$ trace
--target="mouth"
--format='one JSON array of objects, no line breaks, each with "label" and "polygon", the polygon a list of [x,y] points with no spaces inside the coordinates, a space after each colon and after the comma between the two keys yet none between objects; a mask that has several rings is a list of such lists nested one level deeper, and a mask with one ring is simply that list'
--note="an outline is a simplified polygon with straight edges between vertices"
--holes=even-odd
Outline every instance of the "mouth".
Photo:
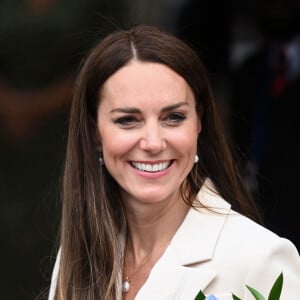
[{"label": "mouth", "polygon": [[145,163],[130,161],[131,166],[140,171],[152,173],[161,172],[169,168],[173,161],[171,160],[169,161],[162,162],[156,163]]}]

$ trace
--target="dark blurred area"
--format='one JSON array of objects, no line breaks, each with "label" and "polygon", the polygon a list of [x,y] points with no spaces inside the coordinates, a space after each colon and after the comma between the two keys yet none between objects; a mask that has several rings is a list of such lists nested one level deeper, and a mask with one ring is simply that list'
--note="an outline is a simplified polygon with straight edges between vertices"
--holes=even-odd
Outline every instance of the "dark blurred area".
[{"label": "dark blurred area", "polygon": [[[297,216],[297,188],[300,184],[299,167],[299,133],[297,121],[298,111],[300,64],[300,4],[297,0],[273,1],[247,1],[155,0],[151,1],[121,0],[0,0],[0,169],[1,231],[2,281],[1,299],[36,299],[49,284],[57,239],[60,214],[60,182],[65,152],[69,109],[72,95],[74,77],[82,58],[95,41],[112,29],[127,26],[134,23],[150,23],[158,25],[184,39],[199,53],[207,67],[224,126],[230,138],[243,154],[242,165],[245,179],[250,189],[256,196],[264,214],[266,226],[279,234],[292,240],[300,250],[299,223]],[[281,64],[287,57],[288,67]]]},{"label": "dark blurred area", "polygon": [[19,300],[24,299],[36,299],[49,284],[53,261],[51,257],[55,252],[60,214],[60,182],[65,153],[69,108],[72,95],[74,75],[83,56],[96,40],[122,22],[123,1],[73,0],[0,0],[0,182],[1,258],[1,299]]},{"label": "dark blurred area", "polygon": [[262,209],[266,226],[278,234],[293,241],[299,250],[300,244],[298,203],[300,180],[300,140],[299,121],[300,109],[298,103],[300,96],[300,0],[257,0],[252,1],[248,12],[240,10],[251,17],[253,38],[249,44],[251,49],[232,71],[231,102],[231,133],[234,141],[244,155],[243,168],[244,176],[250,190],[254,192]]}]

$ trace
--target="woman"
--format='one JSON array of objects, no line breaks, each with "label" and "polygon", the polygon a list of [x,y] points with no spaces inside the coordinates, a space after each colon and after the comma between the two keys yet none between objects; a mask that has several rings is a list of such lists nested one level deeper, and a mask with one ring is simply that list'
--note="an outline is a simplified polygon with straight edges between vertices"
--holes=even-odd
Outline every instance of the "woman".
[{"label": "woman", "polygon": [[263,293],[267,293],[276,277],[283,271],[285,282],[283,289],[283,299],[293,299],[300,294],[300,260],[296,249],[289,241],[282,239],[236,211],[253,218],[257,215],[255,206],[247,194],[232,158],[224,137],[204,69],[196,54],[186,45],[174,37],[151,26],[141,25],[128,30],[114,32],[97,44],[84,61],[77,79],[71,114],[67,155],[64,177],[63,206],[61,233],[61,246],[53,273],[49,299],[193,299],[201,289],[205,294],[214,294],[220,299],[230,299],[231,292],[250,300],[245,284],[255,287]]}]

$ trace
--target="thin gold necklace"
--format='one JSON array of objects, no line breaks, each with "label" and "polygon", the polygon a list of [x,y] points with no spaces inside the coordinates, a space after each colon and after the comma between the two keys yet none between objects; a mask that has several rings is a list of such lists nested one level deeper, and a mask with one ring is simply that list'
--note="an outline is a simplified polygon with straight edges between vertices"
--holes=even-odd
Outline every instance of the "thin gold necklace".
[{"label": "thin gold necklace", "polygon": [[143,263],[130,275],[125,275],[122,284],[122,292],[126,293],[127,292],[129,291],[130,287],[130,285],[131,281],[141,268],[145,266],[150,259],[152,255],[152,253],[150,253],[145,259]]},{"label": "thin gold necklace", "polygon": [[[137,268],[131,275],[126,275],[123,277],[122,284],[122,292],[126,293],[130,290],[131,284],[131,282],[134,277],[140,270],[143,267],[149,262],[153,252],[151,252],[144,260],[142,264],[139,266]],[[167,243],[163,244],[162,246],[157,249],[157,251],[167,247],[167,246],[170,242],[171,238]]]}]

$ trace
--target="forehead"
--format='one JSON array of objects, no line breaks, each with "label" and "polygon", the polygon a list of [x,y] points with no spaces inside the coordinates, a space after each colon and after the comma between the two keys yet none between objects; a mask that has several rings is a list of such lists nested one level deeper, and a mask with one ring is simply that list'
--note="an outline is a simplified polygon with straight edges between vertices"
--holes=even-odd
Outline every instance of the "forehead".
[{"label": "forehead", "polygon": [[166,102],[167,101],[194,101],[194,97],[191,89],[184,78],[170,68],[160,63],[142,62],[134,60],[120,69],[107,79],[102,88],[100,96],[100,104],[108,102],[112,105],[116,104],[121,105],[135,105],[139,102],[143,102],[145,101],[153,104],[158,101]]}]

